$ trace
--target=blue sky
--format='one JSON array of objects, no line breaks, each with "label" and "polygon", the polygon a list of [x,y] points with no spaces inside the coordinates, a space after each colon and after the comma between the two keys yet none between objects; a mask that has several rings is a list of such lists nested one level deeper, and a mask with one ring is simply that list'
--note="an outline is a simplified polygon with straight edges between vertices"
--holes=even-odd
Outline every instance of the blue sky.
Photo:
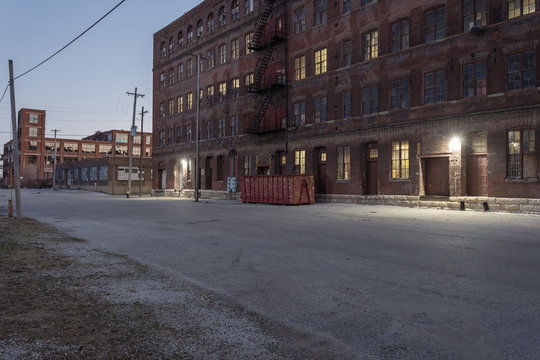
[{"label": "blue sky", "polygon": [[[116,10],[76,42],[45,64],[15,82],[17,111],[23,107],[45,109],[47,113],[46,132],[52,136],[51,129],[60,129],[59,137],[78,138],[93,134],[96,130],[129,129],[131,125],[133,102],[133,97],[126,95],[127,91],[133,92],[135,87],[146,96],[137,100],[137,113],[143,105],[150,113],[145,115],[145,130],[151,130],[153,34],[201,2],[197,0],[127,0]],[[0,0],[0,92],[1,96],[9,80],[8,59],[13,59],[15,76],[28,70],[61,48],[115,6],[121,0]],[[0,105],[0,145],[11,139],[11,123],[9,90]],[[140,115],[136,122],[140,124]]]}]

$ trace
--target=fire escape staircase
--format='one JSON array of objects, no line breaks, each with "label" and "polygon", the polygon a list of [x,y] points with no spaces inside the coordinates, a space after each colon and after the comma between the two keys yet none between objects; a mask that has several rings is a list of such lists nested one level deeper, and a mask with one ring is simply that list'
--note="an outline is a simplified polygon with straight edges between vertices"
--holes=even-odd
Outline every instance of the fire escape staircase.
[{"label": "fire escape staircase", "polygon": [[256,70],[254,74],[253,82],[249,87],[249,92],[259,94],[261,98],[258,102],[250,125],[248,131],[252,133],[260,133],[266,131],[260,126],[271,103],[274,95],[276,85],[285,85],[272,79],[267,83],[263,81],[266,71],[274,53],[275,45],[279,42],[285,40],[284,29],[271,29],[268,33],[267,28],[268,20],[272,12],[275,0],[266,0],[263,11],[259,19],[250,48],[261,53],[256,66]]}]

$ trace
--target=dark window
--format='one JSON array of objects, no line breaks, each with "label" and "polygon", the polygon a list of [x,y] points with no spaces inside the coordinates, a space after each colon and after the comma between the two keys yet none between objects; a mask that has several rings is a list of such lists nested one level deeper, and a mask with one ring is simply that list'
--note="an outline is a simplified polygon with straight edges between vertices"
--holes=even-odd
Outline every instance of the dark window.
[{"label": "dark window", "polygon": [[477,25],[486,26],[487,22],[487,13],[486,0],[463,0],[463,21],[464,31],[470,30],[473,26]]},{"label": "dark window", "polygon": [[319,98],[315,98],[314,104],[314,108],[315,122],[319,122],[326,121],[327,119],[327,98],[325,97],[321,97]]},{"label": "dark window", "polygon": [[369,114],[378,113],[378,85],[368,87],[364,87],[362,90],[362,112],[364,115]]},{"label": "dark window", "polygon": [[182,128],[180,127],[179,126],[176,130],[176,143],[178,144],[182,143]]},{"label": "dark window", "polygon": [[410,105],[409,79],[407,78],[392,81],[392,109],[408,108]]},{"label": "dark window", "polygon": [[463,97],[465,98],[486,95],[487,93],[486,63],[485,61],[464,65],[463,70]]},{"label": "dark window", "polygon": [[349,91],[343,93],[343,115],[345,118],[351,116],[351,92]]},{"label": "dark window", "polygon": [[391,48],[392,52],[398,51],[409,47],[409,20],[408,19],[392,24],[391,29],[391,33],[392,41]]},{"label": "dark window", "polygon": [[349,12],[351,9],[351,7],[350,0],[343,0],[343,12],[344,14]]},{"label": "dark window", "polygon": [[350,39],[349,40],[345,40],[343,43],[343,65],[346,66],[350,66],[352,62],[352,43]]},{"label": "dark window", "polygon": [[319,25],[326,22],[326,0],[316,0],[314,4],[314,23],[315,25]]},{"label": "dark window", "polygon": [[535,86],[535,65],[534,52],[533,50],[515,54],[508,56],[508,89],[511,90],[530,88]]},{"label": "dark window", "polygon": [[445,33],[445,9],[446,8],[442,7],[425,13],[425,22],[424,27],[425,37],[425,41],[429,42],[442,39],[446,36]]},{"label": "dark window", "polygon": [[218,156],[217,159],[217,181],[223,181],[225,177],[225,161],[224,156]]},{"label": "dark window", "polygon": [[294,104],[294,122],[295,126],[301,125],[305,124],[305,102],[298,102]]},{"label": "dark window", "polygon": [[445,73],[444,69],[439,71],[426,73],[424,76],[424,104],[430,104],[444,101],[446,100],[445,89]]},{"label": "dark window", "polygon": [[294,30],[296,34],[305,30],[305,13],[304,8],[303,8],[296,10],[294,13]]}]

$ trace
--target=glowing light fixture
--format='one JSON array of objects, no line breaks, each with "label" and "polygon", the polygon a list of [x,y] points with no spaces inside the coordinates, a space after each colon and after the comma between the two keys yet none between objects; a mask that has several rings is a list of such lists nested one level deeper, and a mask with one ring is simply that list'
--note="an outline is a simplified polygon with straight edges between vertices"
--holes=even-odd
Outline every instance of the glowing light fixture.
[{"label": "glowing light fixture", "polygon": [[455,138],[452,138],[449,144],[450,152],[453,152],[461,150],[461,142],[459,138],[457,137],[453,137]]}]

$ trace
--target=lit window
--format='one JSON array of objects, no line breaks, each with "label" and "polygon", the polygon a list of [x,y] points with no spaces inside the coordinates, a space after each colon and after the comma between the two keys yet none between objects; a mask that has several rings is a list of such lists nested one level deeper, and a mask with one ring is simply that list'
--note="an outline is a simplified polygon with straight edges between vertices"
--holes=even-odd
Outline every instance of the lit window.
[{"label": "lit window", "polygon": [[326,0],[316,0],[314,3],[314,23],[315,25],[319,25],[326,22]]},{"label": "lit window", "polygon": [[305,57],[304,55],[295,58],[295,80],[298,80],[305,79],[306,74],[305,71]]},{"label": "lit window", "polygon": [[232,86],[231,95],[234,99],[235,98],[239,97],[240,91],[239,82],[240,84],[240,79],[238,78],[232,80]]},{"label": "lit window", "polygon": [[245,43],[246,55],[247,55],[254,51],[251,48],[253,41],[253,36],[254,36],[253,32],[252,32],[245,35]]},{"label": "lit window", "polygon": [[351,164],[350,157],[350,146],[341,146],[337,148],[337,175],[336,180],[350,180],[350,168]]},{"label": "lit window", "polygon": [[463,66],[463,97],[465,98],[486,95],[487,93],[486,65],[485,60],[477,63],[469,64]]},{"label": "lit window", "polygon": [[391,35],[392,41],[391,48],[392,52],[394,52],[405,49],[409,48],[409,20],[407,19],[396,23],[392,24],[391,29]]},{"label": "lit window", "polygon": [[425,37],[425,41],[429,42],[442,39],[446,36],[445,33],[445,7],[440,8],[426,12],[424,22],[425,26],[424,31]]},{"label": "lit window", "polygon": [[403,140],[401,141],[392,141],[392,173],[391,175],[392,179],[409,179],[409,140]]},{"label": "lit window", "polygon": [[239,58],[239,39],[235,39],[231,41],[231,60],[235,60]]},{"label": "lit window", "polygon": [[325,48],[315,52],[315,75],[319,75],[323,73],[326,73],[327,69],[327,49]]},{"label": "lit window", "polygon": [[188,93],[187,96],[187,111],[192,110],[193,106],[193,93]]},{"label": "lit window", "polygon": [[177,111],[178,113],[182,113],[183,111],[183,97],[181,96],[177,98]]},{"label": "lit window", "polygon": [[486,0],[463,0],[463,19],[464,31],[469,31],[473,26],[477,25],[486,26],[487,22],[487,13]]},{"label": "lit window", "polygon": [[305,166],[306,162],[305,155],[305,150],[295,150],[295,154],[294,171],[297,174],[305,174]]},{"label": "lit window", "polygon": [[508,131],[508,155],[507,176],[513,178],[532,178],[536,177],[536,164],[535,133],[535,129],[524,129],[522,130],[518,130]]},{"label": "lit window", "polygon": [[214,86],[209,86],[207,89],[207,100],[208,104],[213,104],[214,102]]},{"label": "lit window", "polygon": [[363,49],[363,60],[370,60],[374,58],[378,57],[378,32],[377,30],[362,35]]},{"label": "lit window", "polygon": [[439,102],[446,101],[445,88],[445,73],[444,69],[439,71],[426,73],[424,76],[424,104],[431,104]]},{"label": "lit window", "polygon": [[305,30],[305,13],[304,8],[303,8],[296,10],[294,13],[294,30],[296,34]]},{"label": "lit window", "polygon": [[508,89],[513,90],[530,88],[535,86],[535,64],[534,51],[530,50],[525,52],[514,54],[508,56]]},{"label": "lit window", "polygon": [[508,18],[510,19],[535,12],[535,0],[508,0]]},{"label": "lit window", "polygon": [[362,88],[362,112],[364,115],[378,113],[378,85],[366,87]]},{"label": "lit window", "polygon": [[409,79],[407,78],[392,81],[392,109],[409,108],[410,104]]},{"label": "lit window", "polygon": [[245,84],[249,89],[249,86],[253,84],[254,80],[254,73],[245,75]]},{"label": "lit window", "polygon": [[219,84],[218,91],[219,91],[218,96],[220,102],[224,101],[225,97],[226,99],[227,91],[227,86],[226,82],[224,82]]},{"label": "lit window", "polygon": [[174,100],[172,99],[171,98],[168,102],[169,112],[169,116],[172,116],[174,113]]}]

